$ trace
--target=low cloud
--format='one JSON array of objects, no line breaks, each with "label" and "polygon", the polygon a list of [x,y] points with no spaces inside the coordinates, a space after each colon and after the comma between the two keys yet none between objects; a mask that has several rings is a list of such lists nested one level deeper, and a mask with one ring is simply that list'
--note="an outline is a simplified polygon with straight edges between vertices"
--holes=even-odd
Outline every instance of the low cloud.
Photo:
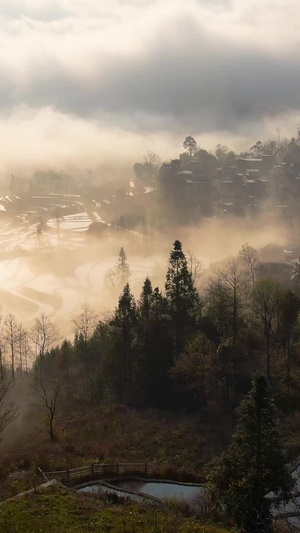
[{"label": "low cloud", "polygon": [[294,134],[299,123],[300,103],[298,92],[300,77],[299,33],[297,24],[300,14],[300,6],[296,0],[245,3],[241,0],[223,1],[205,1],[187,0],[184,6],[178,1],[112,1],[106,6],[90,0],[63,0],[59,3],[47,0],[43,2],[12,0],[8,3],[0,0],[1,42],[0,64],[2,77],[0,93],[0,126],[7,151],[2,162],[2,170],[12,161],[22,160],[26,146],[27,160],[41,162],[50,157],[60,163],[87,159],[98,164],[116,153],[111,147],[117,142],[119,159],[129,164],[149,149],[156,149],[163,158],[176,156],[185,135],[193,134],[200,142],[209,142],[209,149],[217,142],[227,142],[238,149],[248,148],[248,143],[266,136],[275,139],[277,126],[287,135]]},{"label": "low cloud", "polygon": [[123,129],[104,121],[96,123],[75,115],[65,114],[51,107],[44,107],[40,109],[30,108],[24,105],[16,108],[7,116],[0,116],[1,155],[0,164],[0,171],[4,176],[15,172],[20,177],[29,173],[34,169],[50,168],[58,170],[63,169],[72,171],[76,169],[81,170],[97,168],[104,176],[118,172],[131,176],[133,162],[143,158],[143,154],[147,153],[147,148],[157,152],[162,151],[167,157],[171,157],[177,149],[177,141],[172,135],[164,134],[154,134],[150,132],[146,135]]}]

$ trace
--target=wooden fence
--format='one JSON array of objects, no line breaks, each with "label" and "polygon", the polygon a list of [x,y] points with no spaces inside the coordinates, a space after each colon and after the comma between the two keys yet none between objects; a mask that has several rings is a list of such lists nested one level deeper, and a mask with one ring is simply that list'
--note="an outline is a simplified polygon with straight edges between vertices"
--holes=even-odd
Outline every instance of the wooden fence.
[{"label": "wooden fence", "polygon": [[84,479],[89,479],[102,478],[108,476],[126,474],[137,474],[146,476],[155,473],[159,473],[159,467],[150,463],[111,463],[107,464],[95,463],[88,466],[70,469],[48,472],[43,472],[39,469],[43,476],[48,480],[56,479],[67,484],[72,484],[80,481]]}]

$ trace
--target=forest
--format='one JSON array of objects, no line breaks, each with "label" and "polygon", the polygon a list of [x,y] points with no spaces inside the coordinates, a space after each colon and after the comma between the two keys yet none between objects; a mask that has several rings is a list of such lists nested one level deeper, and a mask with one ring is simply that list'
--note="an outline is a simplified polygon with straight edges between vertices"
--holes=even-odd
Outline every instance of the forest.
[{"label": "forest", "polygon": [[[10,448],[11,429],[18,433],[18,419],[23,417],[23,425],[33,413],[32,398],[47,421],[43,431],[55,446],[61,441],[62,420],[73,416],[75,422],[80,413],[91,412],[106,406],[123,406],[147,418],[148,413],[160,413],[164,417],[191,421],[192,433],[196,432],[196,425],[201,423],[206,432],[222,419],[223,443],[220,434],[215,434],[213,445],[208,453],[208,442],[202,444],[205,450],[203,459],[195,463],[189,457],[188,468],[211,482],[217,495],[221,486],[224,501],[224,472],[215,477],[218,467],[209,472],[207,459],[216,461],[216,454],[228,446],[238,407],[239,413],[246,401],[257,401],[253,387],[259,387],[267,406],[263,408],[262,415],[274,434],[269,434],[261,418],[263,437],[273,454],[267,453],[268,459],[260,459],[257,480],[261,480],[263,468],[268,472],[274,464],[274,477],[264,479],[258,502],[265,501],[266,492],[274,490],[288,500],[293,483],[285,468],[286,459],[280,446],[282,436],[276,420],[289,420],[292,446],[285,451],[291,461],[299,452],[298,425],[291,431],[292,420],[297,420],[299,399],[299,349],[300,333],[298,316],[300,309],[298,278],[299,268],[296,263],[294,280],[288,286],[270,278],[262,278],[258,273],[260,252],[245,243],[237,256],[225,262],[207,279],[202,280],[200,263],[195,256],[187,258],[180,241],[176,240],[169,255],[164,290],[153,286],[147,275],[139,299],[135,299],[130,287],[130,270],[125,250],[121,248],[114,272],[116,287],[123,287],[116,308],[100,319],[92,307],[85,303],[79,313],[73,315],[75,334],[73,341],[66,339],[61,342],[58,328],[46,314],[41,314],[29,332],[11,314],[3,319],[3,347],[6,357],[1,359],[0,426],[3,450]],[[243,492],[239,484],[236,500],[225,500],[230,516],[247,531],[253,532],[253,511],[249,512],[249,489],[245,494],[244,515],[235,513],[236,505],[241,506]],[[61,452],[50,459],[50,447],[38,466],[61,464]],[[264,531],[268,531],[270,508],[265,506],[260,518],[264,517]],[[252,427],[257,407],[246,415]],[[237,452],[230,458],[237,470]],[[249,439],[257,440],[249,429]],[[246,455],[246,464],[251,463],[252,458]],[[273,398],[278,409],[275,415]],[[20,405],[20,394],[25,405]],[[181,463],[181,468],[187,468],[187,464]],[[227,471],[225,480],[231,479]],[[131,449],[137,452],[137,444]],[[27,462],[31,465],[27,450]]]},{"label": "forest", "polygon": [[[82,398],[96,403],[101,401],[117,403],[138,408],[153,408],[212,413],[218,411],[232,412],[250,387],[252,374],[256,371],[264,373],[272,384],[278,405],[285,413],[292,413],[298,406],[298,374],[299,326],[298,317],[300,306],[297,274],[289,287],[271,278],[257,278],[258,252],[247,244],[243,246],[238,255],[217,269],[213,277],[200,284],[199,266],[196,257],[190,266],[179,241],[175,241],[169,259],[164,290],[153,286],[149,277],[145,279],[140,297],[136,302],[130,288],[130,271],[125,252],[122,247],[116,267],[119,285],[124,284],[116,309],[108,313],[107,317],[98,321],[95,311],[86,304],[74,318],[76,331],[74,341],[64,340],[60,346],[53,347],[58,334],[47,316],[34,327],[37,356],[30,372],[44,383],[49,379],[63,385],[68,392],[69,401]],[[10,339],[11,365],[5,372],[13,377],[15,372],[15,350],[12,346],[14,342],[13,335]],[[22,358],[17,370],[22,374]]]}]

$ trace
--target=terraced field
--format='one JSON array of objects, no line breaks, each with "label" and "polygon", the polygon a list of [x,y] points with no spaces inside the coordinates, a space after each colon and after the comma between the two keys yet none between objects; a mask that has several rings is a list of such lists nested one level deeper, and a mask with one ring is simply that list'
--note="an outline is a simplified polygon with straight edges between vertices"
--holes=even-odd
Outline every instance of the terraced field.
[{"label": "terraced field", "polygon": [[[103,222],[99,213],[99,208],[95,202],[86,209],[84,204],[78,196],[65,195],[30,196],[25,200],[18,197],[8,197],[0,199],[0,314],[4,315],[10,312],[14,314],[24,323],[32,323],[42,310],[58,321],[66,335],[71,331],[71,315],[85,302],[89,302],[100,311],[114,306],[118,295],[108,289],[106,282],[106,274],[115,264],[120,246],[126,244],[126,238],[122,240],[119,235],[114,239],[106,236],[104,240],[90,243],[87,238],[87,229],[95,222],[102,223],[105,231],[110,226]],[[131,283],[140,286],[146,275],[153,271],[157,258],[149,258],[134,256],[130,257]],[[130,235],[130,239],[138,239],[136,235]]]}]

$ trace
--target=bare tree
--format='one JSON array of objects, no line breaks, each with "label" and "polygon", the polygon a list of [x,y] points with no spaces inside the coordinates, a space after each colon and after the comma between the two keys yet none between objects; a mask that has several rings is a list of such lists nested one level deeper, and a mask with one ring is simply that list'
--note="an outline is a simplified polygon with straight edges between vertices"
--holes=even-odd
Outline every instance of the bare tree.
[{"label": "bare tree", "polygon": [[48,378],[41,375],[36,377],[34,385],[34,392],[36,396],[40,399],[43,405],[47,412],[47,418],[49,426],[49,434],[52,441],[54,441],[56,438],[53,425],[55,416],[57,409],[58,399],[64,385],[63,379],[59,378]]},{"label": "bare tree", "polygon": [[99,317],[97,313],[91,308],[89,304],[86,303],[81,306],[81,311],[79,314],[72,316],[72,320],[75,327],[75,331],[80,334],[81,334],[85,342],[89,339],[99,322]]},{"label": "bare tree", "polygon": [[221,286],[227,295],[228,299],[228,305],[230,309],[231,317],[232,331],[233,343],[235,346],[238,330],[238,320],[241,314],[241,311],[244,307],[245,301],[245,296],[248,289],[248,285],[244,273],[240,267],[239,262],[235,260],[230,260],[225,266],[225,267],[218,270],[218,281]]},{"label": "bare tree", "polygon": [[41,313],[39,317],[36,320],[34,325],[31,329],[31,339],[34,345],[36,357],[42,358],[51,347],[59,340],[60,336],[59,330],[56,326],[45,313]]},{"label": "bare tree", "polygon": [[8,377],[6,372],[2,371],[0,378],[0,435],[8,425],[16,418],[17,414],[17,410],[14,405],[13,402],[9,401],[9,393],[13,386],[13,379]]},{"label": "bare tree", "polygon": [[288,385],[290,380],[291,350],[293,331],[294,326],[297,324],[300,303],[298,298],[291,291],[275,280],[269,279],[260,280],[256,283],[251,296],[251,307],[253,324],[263,337],[265,342],[266,364],[267,379],[271,380],[271,361],[273,353],[283,350],[283,354],[286,370],[286,380]]},{"label": "bare tree", "polygon": [[107,283],[113,288],[114,288],[118,285],[119,279],[118,273],[116,272],[115,268],[112,268],[108,270],[105,277],[106,283]]},{"label": "bare tree", "polygon": [[218,161],[222,166],[226,164],[226,159],[229,151],[226,145],[217,144],[215,150],[215,157],[216,157]]},{"label": "bare tree", "polygon": [[242,248],[239,253],[239,257],[241,261],[249,275],[251,279],[252,285],[252,289],[254,286],[256,281],[257,267],[260,259],[259,252],[254,248],[250,246],[247,243],[242,246]]},{"label": "bare tree", "polygon": [[279,333],[278,312],[281,286],[277,281],[269,279],[258,281],[252,292],[252,297],[251,301],[252,307],[253,322],[258,331],[264,336],[266,345],[266,357],[267,361],[266,367],[268,379],[271,377],[271,357],[276,347]]},{"label": "bare tree", "polygon": [[10,354],[11,368],[11,372],[12,378],[14,378],[15,372],[15,360],[17,348],[18,335],[19,323],[15,316],[11,313],[5,317],[4,324],[4,328],[3,332],[5,345],[8,347]]},{"label": "bare tree", "polygon": [[30,352],[29,339],[29,335],[28,331],[24,329],[23,325],[19,322],[17,330],[17,336],[16,345],[19,361],[19,368],[21,373],[25,372],[26,374],[28,371],[28,361]]},{"label": "bare tree", "polygon": [[24,368],[26,373],[28,373],[29,367],[29,362],[33,360],[33,355],[30,343],[30,336],[28,331],[24,329],[23,338],[23,354]]},{"label": "bare tree", "polygon": [[161,165],[161,160],[159,156],[154,152],[152,151],[148,151],[146,156],[144,156],[144,163],[143,167],[147,169],[147,173],[149,177],[153,178],[157,177],[158,172]]},{"label": "bare tree", "polygon": [[196,287],[198,287],[201,276],[202,276],[203,266],[202,262],[200,261],[192,251],[188,250],[187,255],[187,260],[189,269],[192,275],[193,280]]},{"label": "bare tree", "polygon": [[148,163],[153,166],[158,167],[161,165],[161,160],[159,156],[154,152],[153,151],[149,151],[148,150],[147,155],[144,156],[144,163]]}]

